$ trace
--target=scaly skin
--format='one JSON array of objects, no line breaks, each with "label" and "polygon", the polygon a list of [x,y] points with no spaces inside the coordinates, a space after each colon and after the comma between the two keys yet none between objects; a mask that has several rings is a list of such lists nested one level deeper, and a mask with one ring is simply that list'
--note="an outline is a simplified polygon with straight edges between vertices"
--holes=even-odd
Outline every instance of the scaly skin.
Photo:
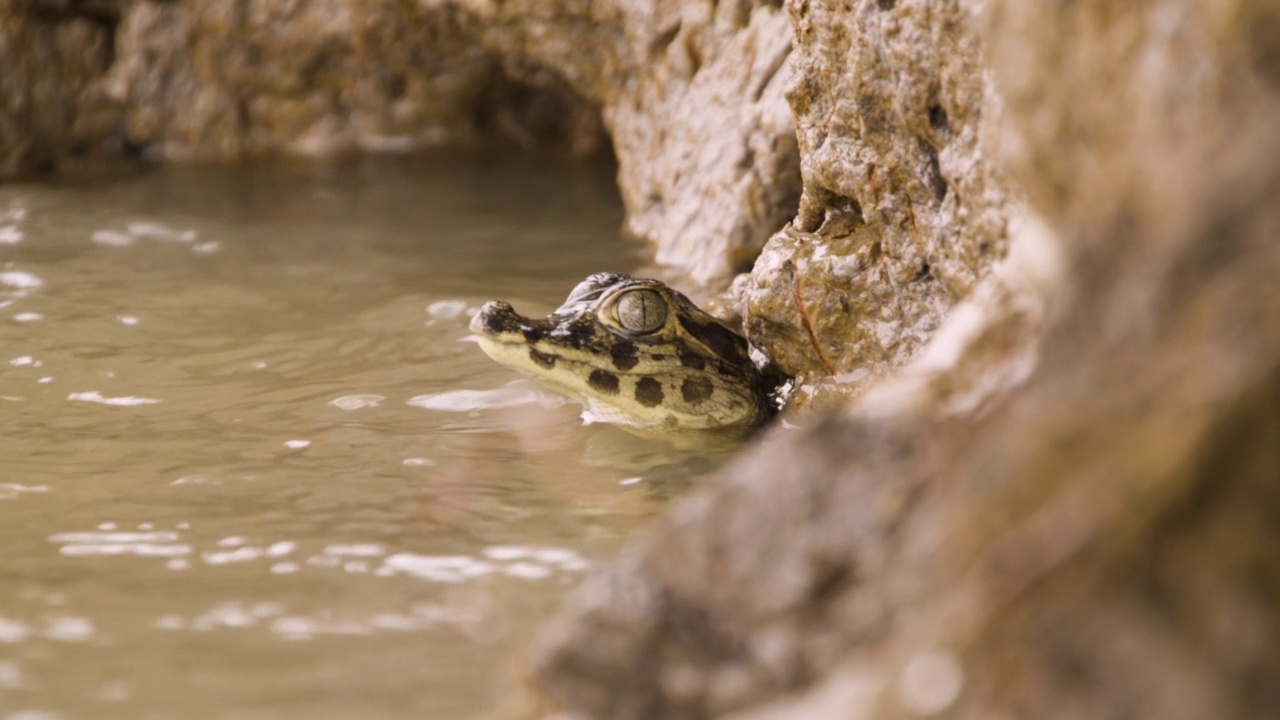
[{"label": "scaly skin", "polygon": [[586,279],[571,292],[563,305],[544,320],[521,316],[503,301],[486,303],[470,323],[483,351],[496,361],[513,368],[584,404],[595,419],[647,430],[672,431],[719,431],[744,434],[759,426],[773,414],[766,380],[749,356],[748,342],[720,321],[699,309],[683,295],[659,281],[601,272]]}]

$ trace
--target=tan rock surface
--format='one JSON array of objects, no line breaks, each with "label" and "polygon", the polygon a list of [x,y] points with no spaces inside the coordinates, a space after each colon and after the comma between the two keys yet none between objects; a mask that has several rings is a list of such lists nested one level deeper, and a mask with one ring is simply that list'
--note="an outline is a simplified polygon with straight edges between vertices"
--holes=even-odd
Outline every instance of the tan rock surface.
[{"label": "tan rock surface", "polygon": [[601,108],[619,166],[618,182],[627,211],[626,230],[656,244],[656,261],[683,269],[698,283],[720,284],[749,267],[767,238],[793,215],[799,191],[799,158],[790,114],[784,99],[792,37],[788,19],[777,3],[743,0],[725,3],[674,0],[614,1],[583,4],[473,0],[461,4],[481,29],[479,35],[513,77],[523,77],[530,69],[557,74],[581,97]]},{"label": "tan rock surface", "polygon": [[[188,0],[180,2],[137,1],[124,17],[118,38],[119,58],[111,69],[110,88],[128,110],[129,140],[153,148],[166,157],[192,156],[226,158],[276,152],[323,154],[353,149],[404,149],[476,142],[486,129],[486,113],[510,92],[494,57],[478,43],[462,14],[402,0],[299,2],[225,2],[221,0]],[[496,129],[551,142],[514,118],[512,127]],[[568,116],[577,109],[562,90]]]},{"label": "tan rock surface", "polygon": [[[501,72],[502,60],[480,42],[474,18],[453,3],[400,0],[295,2],[291,0],[16,0],[4,4],[6,41],[0,50],[12,59],[8,93],[16,99],[31,94],[37,104],[28,112],[20,102],[6,104],[0,117],[12,134],[0,137],[0,153],[8,154],[68,125],[93,116],[104,100],[118,111],[110,136],[118,145],[140,148],[159,158],[197,157],[227,159],[266,153],[324,154],[358,148],[375,151],[476,143],[500,138],[520,145],[592,151],[603,141],[598,108],[574,95],[556,72],[525,72],[519,84]],[[45,154],[55,159],[74,151],[78,138],[64,133],[50,136]],[[51,98],[59,99],[57,122],[49,129],[34,113],[52,114]],[[16,165],[7,175],[16,176],[36,168]]]},{"label": "tan rock surface", "polygon": [[876,403],[877,419],[845,414],[779,433],[678,506],[656,528],[588,582],[544,635],[532,659],[543,707],[564,717],[781,719],[786,718],[1270,718],[1280,714],[1280,419],[1280,203],[1280,7],[1263,0],[1144,0],[1120,5],[1102,0],[1049,5],[997,0],[985,36],[1015,130],[1004,146],[1009,166],[1061,247],[1063,277],[1053,297],[1049,331],[1023,384],[968,415],[928,420]]},{"label": "tan rock surface", "polygon": [[[14,158],[0,177],[16,177],[58,160],[84,141],[76,127],[104,106],[115,111],[107,137],[156,158],[234,158],[272,153],[326,154],[334,152],[505,143],[531,150],[552,148],[588,155],[612,139],[630,234],[656,242],[658,261],[688,271],[698,283],[721,284],[750,265],[767,238],[793,215],[799,193],[799,159],[790,112],[783,97],[792,35],[788,18],[777,2],[660,0],[562,3],[479,0],[129,0],[93,2],[27,0],[6,6],[9,17],[0,56],[12,55],[19,71],[2,90],[12,100],[0,114],[0,157]],[[74,17],[52,32],[43,16]]]},{"label": "tan rock surface", "polygon": [[910,359],[934,333],[946,315],[1004,253],[1013,196],[992,152],[1000,105],[984,63],[972,2],[862,1],[852,3],[794,2],[788,6],[796,30],[795,76],[787,96],[796,115],[805,191],[794,223],[773,237],[741,293],[748,337],[788,373],[808,379],[838,374],[842,391],[859,389]]},{"label": "tan rock surface", "polygon": [[112,3],[83,3],[73,8],[66,3],[11,0],[0,5],[0,99],[0,179],[44,171],[79,162],[103,151],[103,145],[114,141],[118,152],[120,112],[100,91],[100,79],[113,59],[113,34],[117,18]]}]

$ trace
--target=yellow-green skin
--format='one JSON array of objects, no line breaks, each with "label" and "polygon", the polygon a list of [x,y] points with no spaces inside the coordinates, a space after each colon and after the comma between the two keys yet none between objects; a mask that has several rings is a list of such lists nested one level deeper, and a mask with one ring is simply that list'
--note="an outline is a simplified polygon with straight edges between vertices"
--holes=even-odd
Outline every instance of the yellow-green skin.
[{"label": "yellow-green skin", "polygon": [[749,356],[748,341],[660,281],[601,272],[589,277],[573,289],[563,305],[544,320],[519,316],[507,302],[487,302],[471,322],[471,329],[488,356],[583,404],[592,419],[655,431],[714,431],[746,434],[774,414],[765,380]]}]

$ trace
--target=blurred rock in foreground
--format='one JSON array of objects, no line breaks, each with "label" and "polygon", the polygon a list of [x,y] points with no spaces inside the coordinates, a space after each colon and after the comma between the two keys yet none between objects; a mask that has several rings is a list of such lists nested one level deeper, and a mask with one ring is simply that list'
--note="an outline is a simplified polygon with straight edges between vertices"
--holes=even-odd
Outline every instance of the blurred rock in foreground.
[{"label": "blurred rock in foreground", "polygon": [[[1262,0],[1036,3],[992,0],[984,38],[1011,126],[1001,143],[1008,167],[1053,238],[1032,218],[1013,239],[1012,256],[1057,238],[1062,282],[1048,300],[1049,326],[1024,383],[971,413],[943,413],[931,392],[872,393],[857,409],[778,432],[695,494],[578,591],[535,648],[530,668],[543,710],[560,718],[1017,718],[1177,720],[1280,717],[1280,283],[1280,5]],[[905,12],[922,2],[855,3],[858,12]],[[926,346],[922,359],[950,352]],[[935,366],[930,383],[947,384]]]}]

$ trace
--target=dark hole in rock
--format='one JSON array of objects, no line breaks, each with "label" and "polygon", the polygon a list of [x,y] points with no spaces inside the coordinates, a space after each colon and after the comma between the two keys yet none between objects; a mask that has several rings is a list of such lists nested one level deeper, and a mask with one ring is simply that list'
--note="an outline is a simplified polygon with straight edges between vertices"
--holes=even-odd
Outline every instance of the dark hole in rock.
[{"label": "dark hole in rock", "polygon": [[817,231],[827,237],[845,237],[851,235],[858,227],[866,223],[860,203],[854,198],[831,193],[827,200],[823,223]]},{"label": "dark hole in rock", "polygon": [[828,567],[820,568],[815,574],[815,580],[810,590],[810,597],[817,604],[822,604],[833,599],[839,595],[841,591],[855,580],[855,576],[852,566],[847,562],[832,562]]},{"label": "dark hole in rock", "polygon": [[660,32],[650,44],[650,53],[655,56],[660,55],[665,52],[677,36],[682,26],[681,22],[677,21],[670,27]]},{"label": "dark hole in rock", "polygon": [[684,44],[686,52],[688,56],[691,68],[691,75],[695,74],[699,71],[703,64],[703,54],[692,34],[686,36]]},{"label": "dark hole in rock", "polygon": [[386,89],[389,98],[396,100],[401,99],[406,95],[408,85],[406,77],[402,74],[396,73],[387,80]]},{"label": "dark hole in rock", "polygon": [[1271,4],[1260,3],[1245,12],[1246,16],[1244,21],[1248,23],[1246,50],[1254,69],[1260,77],[1274,88],[1280,88],[1280,9]]},{"label": "dark hole in rock", "polygon": [[588,102],[572,91],[562,78],[550,72],[535,73],[536,82],[519,82],[502,75],[497,76],[474,106],[475,125],[485,134],[509,140],[526,151],[546,150],[571,152],[581,156],[607,154],[610,145],[598,107]]},{"label": "dark hole in rock", "polygon": [[949,120],[948,116],[944,108],[939,104],[936,103],[929,106],[927,113],[930,126],[941,136],[949,135],[950,131]]},{"label": "dark hole in rock", "polygon": [[920,143],[921,149],[925,156],[924,180],[932,192],[937,203],[941,203],[948,191],[949,186],[941,171],[937,150],[930,144],[922,139]]}]

